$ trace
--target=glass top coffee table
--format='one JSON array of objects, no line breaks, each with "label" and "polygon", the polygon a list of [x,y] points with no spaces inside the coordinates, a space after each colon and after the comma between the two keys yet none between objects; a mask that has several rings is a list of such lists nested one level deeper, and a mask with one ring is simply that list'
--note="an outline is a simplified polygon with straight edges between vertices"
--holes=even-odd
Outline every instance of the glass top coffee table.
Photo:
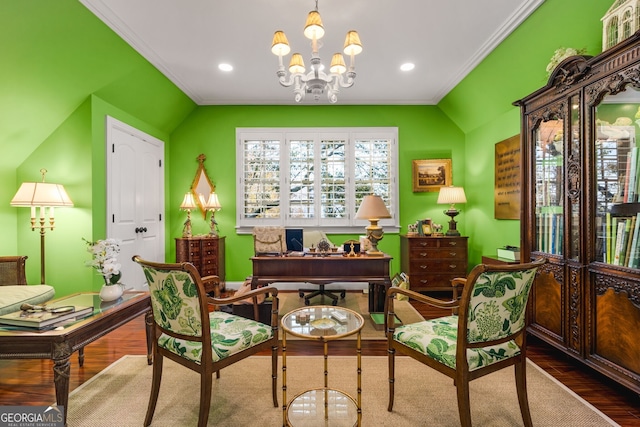
[{"label": "glass top coffee table", "polygon": [[[285,315],[280,322],[283,330],[282,339],[282,366],[283,374],[282,383],[284,404],[283,409],[283,425],[290,426],[306,426],[329,425],[333,427],[350,426],[360,426],[362,414],[361,401],[361,331],[364,325],[364,318],[355,311],[341,307],[329,306],[312,306],[295,309]],[[324,386],[307,390],[295,396],[288,403],[286,392],[286,338],[287,334],[310,340],[322,341],[324,349]],[[330,388],[328,382],[328,342],[357,334],[356,344],[357,366],[357,395],[356,399],[343,391]]]}]

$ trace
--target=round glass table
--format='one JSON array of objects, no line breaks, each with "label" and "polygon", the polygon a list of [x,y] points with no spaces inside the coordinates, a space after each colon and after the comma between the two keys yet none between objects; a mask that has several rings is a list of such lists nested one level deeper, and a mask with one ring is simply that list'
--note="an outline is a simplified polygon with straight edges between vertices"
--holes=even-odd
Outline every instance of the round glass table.
[{"label": "round glass table", "polygon": [[[333,306],[310,306],[296,309],[284,315],[281,321],[283,331],[282,338],[282,385],[284,406],[283,407],[283,426],[308,426],[329,425],[333,427],[350,426],[360,426],[362,414],[361,401],[361,331],[364,325],[364,318],[358,313],[349,309]],[[323,342],[324,365],[324,386],[307,390],[294,396],[289,403],[287,399],[286,372],[286,338],[288,334],[304,339],[315,340]],[[355,399],[346,392],[328,387],[328,343],[357,333],[356,345],[357,367],[357,395]]]}]

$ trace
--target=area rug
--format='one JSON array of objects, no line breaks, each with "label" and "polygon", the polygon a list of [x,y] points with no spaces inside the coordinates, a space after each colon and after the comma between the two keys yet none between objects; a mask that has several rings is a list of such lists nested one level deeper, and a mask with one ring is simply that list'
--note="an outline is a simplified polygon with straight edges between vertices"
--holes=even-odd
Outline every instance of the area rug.
[{"label": "area rug", "polygon": [[[347,292],[345,299],[339,299],[337,306],[347,308],[357,312],[364,316],[365,322],[364,328],[361,332],[361,339],[366,340],[384,340],[386,337],[383,330],[377,330],[374,326],[369,314],[368,307],[368,295],[361,292]],[[417,310],[407,301],[396,301],[394,304],[394,310],[398,318],[405,323],[414,323],[424,320]],[[278,295],[280,302],[279,312],[281,316],[299,307],[304,307],[304,298],[299,297],[298,292],[279,292]],[[319,304],[323,303],[330,306],[332,302],[328,299],[323,302],[319,297],[312,302]],[[357,336],[353,335],[343,339],[355,340]],[[299,339],[299,338],[287,335],[287,340]]]},{"label": "area rug", "polygon": [[[363,356],[362,363],[362,425],[380,427],[459,426],[455,386],[449,378],[405,356],[397,356],[394,412],[387,412],[388,386],[387,357]],[[73,391],[69,399],[68,427],[138,427],[143,425],[150,390],[152,367],[147,365],[146,356],[125,356]],[[279,368],[278,407],[274,407],[271,399],[270,356],[253,356],[224,369],[220,379],[215,379],[208,425],[234,427],[259,426],[282,426],[282,398],[281,385],[282,373]],[[539,427],[576,426],[584,427],[618,425],[529,361],[527,372],[527,381],[533,424]],[[512,369],[504,369],[472,382],[470,394],[472,421],[475,426],[522,426]],[[197,374],[165,358],[163,379],[152,427],[196,426],[197,421],[199,394],[199,378]],[[323,386],[323,356],[287,357],[287,394],[289,398],[306,389]],[[356,396],[356,357],[329,356],[328,385]]]}]

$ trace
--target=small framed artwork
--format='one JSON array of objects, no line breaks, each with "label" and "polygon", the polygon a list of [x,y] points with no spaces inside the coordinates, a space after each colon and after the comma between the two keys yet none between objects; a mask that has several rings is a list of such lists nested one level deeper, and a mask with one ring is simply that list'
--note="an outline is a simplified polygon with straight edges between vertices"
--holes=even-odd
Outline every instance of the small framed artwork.
[{"label": "small framed artwork", "polygon": [[413,182],[413,192],[432,192],[439,191],[440,187],[452,185],[452,159],[428,159],[426,160],[413,160],[412,168]]},{"label": "small framed artwork", "polygon": [[432,219],[428,218],[421,221],[422,233],[422,235],[427,236],[431,236],[433,231],[432,228]]}]

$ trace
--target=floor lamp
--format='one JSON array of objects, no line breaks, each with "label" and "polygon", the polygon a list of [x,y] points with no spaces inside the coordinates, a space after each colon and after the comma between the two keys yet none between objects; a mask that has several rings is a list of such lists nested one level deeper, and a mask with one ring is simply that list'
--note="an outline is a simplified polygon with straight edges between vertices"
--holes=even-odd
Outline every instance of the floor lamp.
[{"label": "floor lamp", "polygon": [[[45,180],[46,169],[41,169],[42,182],[26,182],[22,184],[13,198],[10,202],[11,206],[20,207],[31,207],[31,230],[40,229],[41,281],[42,284],[46,283],[45,278],[45,233],[47,228],[53,231],[55,226],[54,211],[54,207],[72,207],[73,203],[61,184],[46,183]],[[36,216],[36,208],[39,208],[39,220]]]}]

